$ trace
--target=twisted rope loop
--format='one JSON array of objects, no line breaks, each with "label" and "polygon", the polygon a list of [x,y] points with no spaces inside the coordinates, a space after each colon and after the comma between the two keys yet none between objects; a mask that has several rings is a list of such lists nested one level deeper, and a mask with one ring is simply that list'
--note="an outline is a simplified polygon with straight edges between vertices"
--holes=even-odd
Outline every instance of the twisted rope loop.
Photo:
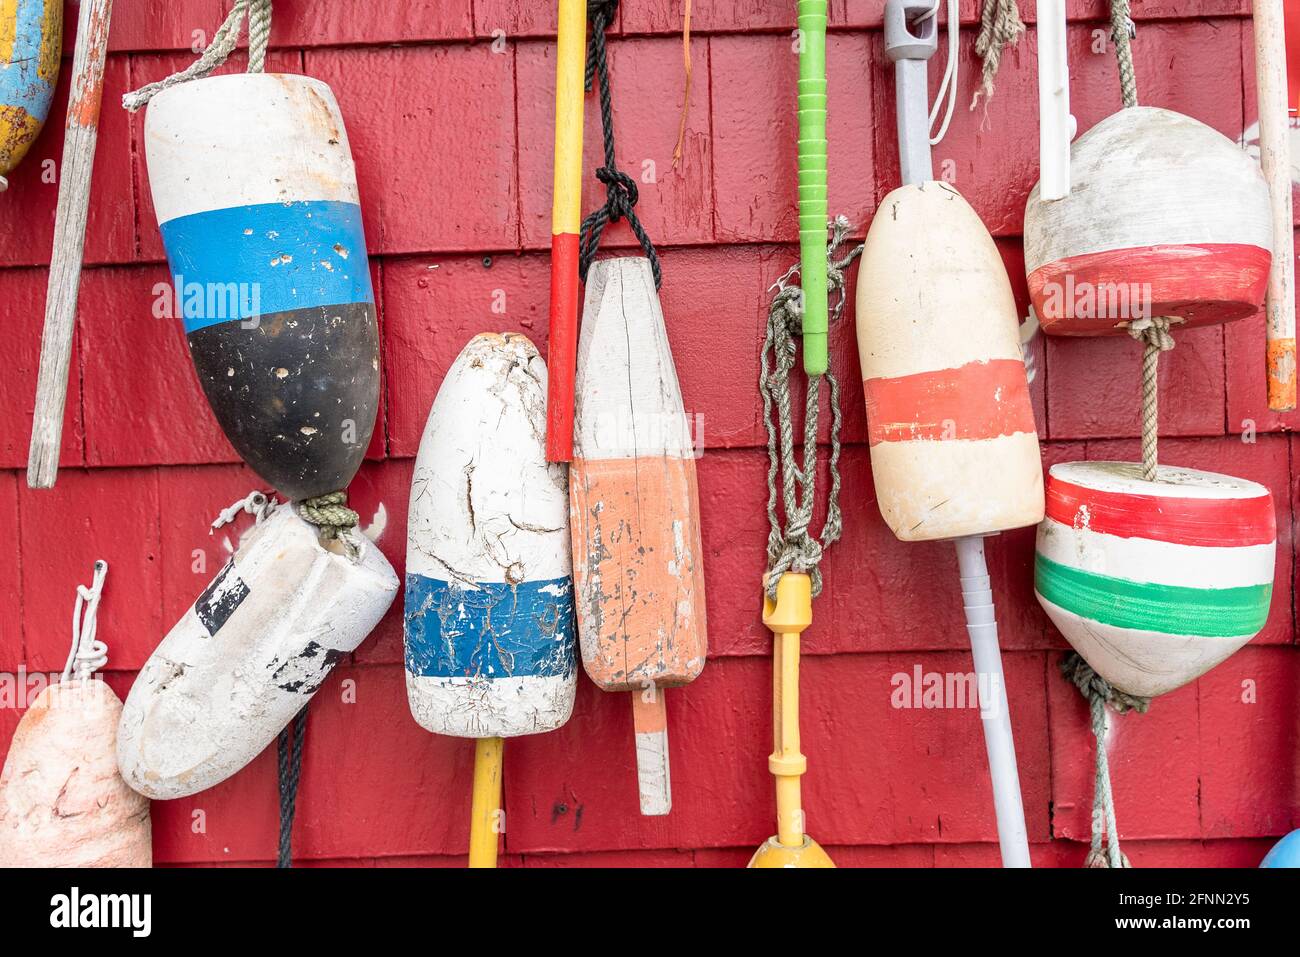
[{"label": "twisted rope loop", "polygon": [[254,516],[255,524],[260,524],[270,513],[278,503],[273,497],[269,497],[260,491],[254,490],[245,497],[220,512],[217,518],[211,523],[209,534],[234,521],[240,513],[246,513]]},{"label": "twisted rope loop", "polygon": [[1160,353],[1172,349],[1175,343],[1170,330],[1170,320],[1165,317],[1139,318],[1129,323],[1128,329],[1130,336],[1144,344],[1142,371],[1142,436],[1143,476],[1146,481],[1155,481],[1157,476],[1158,426],[1158,365]]},{"label": "twisted rope loop", "polygon": [[108,568],[107,562],[101,559],[95,562],[92,583],[89,587],[78,584],[72,623],[72,644],[60,679],[65,682],[72,676],[75,668],[76,678],[84,680],[106,665],[108,648],[105,642],[97,639],[97,613]]},{"label": "twisted rope loop", "polygon": [[346,532],[356,527],[360,517],[357,512],[347,507],[347,492],[340,490],[304,500],[298,503],[299,513],[302,518],[318,528],[321,539],[326,541],[336,539],[343,543],[354,560],[358,554],[356,546]]},{"label": "twisted rope loop", "polygon": [[1089,703],[1092,729],[1095,739],[1096,757],[1090,850],[1085,862],[1085,868],[1130,868],[1131,863],[1120,847],[1106,749],[1106,738],[1109,727],[1107,705],[1119,715],[1132,711],[1146,713],[1151,699],[1126,693],[1114,687],[1094,671],[1080,655],[1072,652],[1061,661],[1061,674],[1075,686]]},{"label": "twisted rope loop", "polygon": [[304,705],[290,724],[281,731],[277,739],[277,775],[280,801],[279,808],[279,834],[277,868],[292,868],[292,828],[296,810],[297,793],[300,781],[303,751],[308,713],[308,706]]},{"label": "twisted rope loop", "polygon": [[1136,37],[1136,26],[1131,17],[1129,0],[1111,0],[1111,36],[1115,46],[1123,104],[1126,109],[1138,105],[1135,71],[1130,41]]},{"label": "twisted rope loop", "polygon": [[125,94],[122,99],[122,107],[132,112],[139,110],[157,93],[192,79],[203,78],[225,63],[237,45],[243,20],[248,17],[249,59],[247,73],[264,73],[272,15],[272,0],[236,0],[228,16],[215,33],[211,42],[196,61],[184,70]]},{"label": "twisted rope loop", "polygon": [[1018,10],[1016,0],[984,0],[981,17],[981,27],[975,43],[975,53],[982,58],[982,75],[980,84],[973,96],[969,109],[974,110],[983,96],[986,106],[994,91],[994,80],[1000,67],[1000,60],[1005,47],[1017,45],[1026,29]]},{"label": "twisted rope loop", "polygon": [[587,216],[581,223],[579,235],[579,274],[584,283],[596,253],[603,231],[608,224],[625,218],[651,264],[656,290],[661,286],[662,278],[661,266],[652,241],[634,212],[639,195],[635,181],[617,168],[612,115],[612,102],[607,61],[605,33],[617,10],[618,0],[589,0],[588,8],[592,26],[592,36],[587,53],[585,84],[587,91],[591,90],[593,77],[598,77],[604,154],[604,165],[596,170],[595,175],[606,188],[606,202]]},{"label": "twisted rope loop", "polygon": [[[840,537],[842,525],[839,470],[841,414],[838,382],[832,373],[809,378],[807,385],[801,465],[796,457],[789,380],[797,358],[797,337],[802,333],[803,291],[791,282],[799,269],[797,263],[772,287],[777,290],[769,312],[759,380],[768,439],[768,497],[767,592],[774,602],[780,576],[788,571],[811,574],[813,596],[821,594],[822,578],[819,566],[826,549]],[[810,531],[816,492],[816,453],[822,379],[828,383],[831,418],[830,487],[825,523],[818,537]],[[830,313],[832,322],[840,317],[844,304],[845,271],[863,250],[860,244],[838,260],[836,254],[849,232],[849,221],[841,215],[830,225],[828,291],[839,295]],[[781,505],[787,524],[783,530],[777,506],[777,473],[781,474]]]}]

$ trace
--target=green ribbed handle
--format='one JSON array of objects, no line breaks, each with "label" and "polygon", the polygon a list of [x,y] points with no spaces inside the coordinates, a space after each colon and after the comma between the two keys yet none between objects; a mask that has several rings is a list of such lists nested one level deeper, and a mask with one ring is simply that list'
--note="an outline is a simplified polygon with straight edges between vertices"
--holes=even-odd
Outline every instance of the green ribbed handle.
[{"label": "green ribbed handle", "polygon": [[802,286],[804,295],[803,340],[804,370],[809,375],[821,375],[827,371],[828,292],[827,287],[827,238],[828,204],[827,200],[826,55],[827,0],[797,0],[798,24],[802,41],[799,66],[798,93],[798,180]]}]

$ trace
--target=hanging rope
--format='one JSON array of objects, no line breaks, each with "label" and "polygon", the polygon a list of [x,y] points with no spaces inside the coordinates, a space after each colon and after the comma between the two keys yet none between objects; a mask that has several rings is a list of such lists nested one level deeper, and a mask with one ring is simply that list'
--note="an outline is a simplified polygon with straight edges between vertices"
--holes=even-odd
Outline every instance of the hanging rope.
[{"label": "hanging rope", "polygon": [[596,170],[596,178],[606,186],[607,198],[605,204],[592,212],[582,221],[580,229],[579,277],[585,282],[589,268],[596,254],[605,225],[625,218],[650,262],[657,290],[662,280],[660,263],[653,244],[634,211],[639,195],[635,181],[616,167],[612,111],[612,103],[606,51],[606,30],[617,12],[618,0],[588,0],[589,17],[592,23],[592,36],[586,63],[585,88],[590,92],[594,76],[599,79],[599,95],[604,151],[604,165]]},{"label": "hanging rope", "polygon": [[1092,868],[1130,868],[1131,864],[1120,848],[1106,748],[1108,725],[1107,706],[1120,715],[1132,710],[1143,714],[1148,710],[1150,699],[1128,694],[1115,688],[1096,673],[1079,654],[1072,652],[1061,661],[1061,674],[1075,686],[1089,703],[1096,750],[1096,764],[1091,829],[1091,843],[1085,866]]},{"label": "hanging rope", "polygon": [[306,521],[316,526],[319,530],[321,539],[325,541],[336,539],[344,544],[350,556],[355,559],[357,555],[357,548],[351,537],[345,533],[357,526],[360,517],[358,513],[347,507],[347,493],[341,490],[303,500],[298,503],[299,514]]},{"label": "hanging rope", "polygon": [[[960,23],[958,0],[947,0],[947,27],[948,49],[944,72],[929,115],[929,145],[938,145],[946,135],[954,111],[958,84]],[[916,26],[937,15],[942,0],[935,0],[930,9],[917,16],[912,23]],[[944,111],[942,124],[936,135],[934,126],[942,110]]]},{"label": "hanging rope", "polygon": [[1143,476],[1146,481],[1153,482],[1157,476],[1158,418],[1158,366],[1160,353],[1172,349],[1175,343],[1170,331],[1170,319],[1162,317],[1136,319],[1129,323],[1128,329],[1130,336],[1144,344],[1142,368],[1142,462]]},{"label": "hanging rope", "polygon": [[[840,477],[838,468],[842,417],[837,380],[832,373],[808,378],[801,466],[795,455],[789,375],[795,367],[804,306],[802,289],[791,281],[800,268],[797,263],[772,287],[777,290],[769,311],[765,340],[760,360],[760,389],[768,438],[768,516],[770,528],[767,550],[767,587],[769,597],[775,602],[777,583],[784,572],[809,573],[814,597],[821,593],[822,581],[819,565],[826,549],[841,536],[842,516],[839,503]],[[816,489],[818,415],[822,380],[828,383],[831,423],[830,489],[825,523],[819,537],[810,532]],[[850,229],[848,220],[840,215],[830,225],[828,291],[839,296],[830,314],[832,322],[840,317],[844,304],[845,269],[863,252],[860,244],[839,260],[835,258]],[[779,473],[786,528],[782,528],[777,506],[777,479]]]},{"label": "hanging rope", "polygon": [[62,673],[61,681],[68,681],[75,669],[77,679],[85,680],[107,664],[107,644],[97,639],[97,613],[108,568],[107,562],[102,559],[95,561],[92,582],[89,587],[78,585],[72,623],[72,645]]},{"label": "hanging rope", "polygon": [[1136,37],[1136,26],[1130,15],[1129,0],[1111,0],[1110,7],[1111,11],[1112,39],[1115,45],[1124,108],[1138,106],[1136,80],[1130,41]]},{"label": "hanging rope", "polygon": [[122,99],[122,106],[133,113],[141,108],[157,93],[189,80],[205,77],[224,64],[237,45],[243,22],[247,15],[249,42],[249,59],[247,73],[263,73],[272,19],[272,0],[237,0],[228,16],[216,32],[211,42],[197,60],[184,70],[124,95]]},{"label": "hanging rope", "polygon": [[1016,0],[983,0],[980,31],[975,42],[975,53],[982,58],[982,73],[981,82],[972,99],[969,109],[974,110],[983,96],[986,107],[994,92],[994,79],[999,71],[1001,57],[1005,47],[1017,45],[1026,29],[1018,10]]},{"label": "hanging rope", "polygon": [[277,868],[292,868],[292,830],[296,809],[297,794],[299,786],[308,712],[308,706],[304,706],[297,714],[291,723],[282,730],[277,740],[277,772],[280,801],[279,842]]}]

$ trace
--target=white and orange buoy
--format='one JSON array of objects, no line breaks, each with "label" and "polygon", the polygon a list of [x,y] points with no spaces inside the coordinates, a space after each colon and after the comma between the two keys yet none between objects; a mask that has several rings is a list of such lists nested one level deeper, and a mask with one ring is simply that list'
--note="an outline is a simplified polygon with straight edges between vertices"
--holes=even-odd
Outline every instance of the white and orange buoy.
[{"label": "white and orange buoy", "polygon": [[1047,482],[1047,515],[1038,528],[1035,568],[1035,594],[1050,618],[1093,669],[1115,687],[1131,695],[1149,697],[1177,689],[1220,663],[1259,632],[1268,617],[1274,573],[1276,530],[1272,496],[1266,488],[1251,481],[1190,469],[1160,466],[1155,481],[1145,481],[1139,464],[1120,462],[1071,462],[1052,466]]},{"label": "white and orange buoy", "polygon": [[1040,522],[1044,507],[1039,447],[1019,340],[1019,322],[1010,283],[993,240],[971,207],[949,183],[933,180],[927,117],[926,62],[937,46],[937,30],[928,5],[889,0],[885,13],[885,48],[896,69],[900,153],[904,184],[882,200],[866,237],[857,287],[857,333],[867,410],[871,459],[877,500],[886,523],[901,541],[955,540],[969,636],[981,688],[981,711],[1004,866],[1029,866],[1028,846],[990,582],[983,551],[983,536]]},{"label": "white and orange buoy", "polygon": [[577,368],[574,460],[568,477],[579,637],[585,671],[602,690],[632,693],[641,814],[667,815],[671,805],[665,690],[694,681],[706,662],[707,636],[695,453],[649,260],[640,256],[595,261],[589,270]]},{"label": "white and orange buoy", "polygon": [[465,346],[444,379],[429,414],[413,473],[408,524],[404,635],[408,702],[415,721],[432,733],[477,739],[470,835],[470,867],[495,867],[499,842],[503,738],[555,730],[569,719],[577,690],[567,492],[567,464],[546,462],[547,368],[532,342],[525,335],[478,334]]},{"label": "white and orange buoy", "polygon": [[305,707],[337,663],[358,647],[390,606],[398,590],[397,576],[378,548],[354,527],[328,540],[291,505],[263,501],[257,523],[245,532],[235,553],[150,656],[127,697],[118,734],[118,764],[124,778],[137,792],[156,799],[180,798],[210,788],[243,769]]},{"label": "white and orange buoy", "polygon": [[1024,228],[1025,261],[1031,300],[1044,332],[1059,335],[1127,335],[1127,320],[1139,307],[1146,315],[1167,317],[1180,328],[1230,321],[1252,315],[1263,306],[1270,271],[1272,240],[1268,189],[1257,163],[1228,138],[1193,118],[1166,109],[1132,106],[1110,115],[1077,139],[1071,148],[1069,196],[1045,202],[1037,185],[1027,201]]},{"label": "white and orange buoy", "polygon": [[99,560],[91,587],[79,586],[72,648],[61,679],[43,689],[30,705],[15,731],[0,777],[0,867],[149,867],[152,863],[152,843],[149,801],[131,789],[118,773],[115,743],[123,703],[95,671],[107,662],[107,645],[96,636],[96,615],[108,564]]}]

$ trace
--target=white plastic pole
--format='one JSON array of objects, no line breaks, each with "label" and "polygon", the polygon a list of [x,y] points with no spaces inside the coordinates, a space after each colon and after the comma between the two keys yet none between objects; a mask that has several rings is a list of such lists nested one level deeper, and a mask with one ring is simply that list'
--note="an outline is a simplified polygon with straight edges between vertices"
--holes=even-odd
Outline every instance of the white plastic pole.
[{"label": "white plastic pole", "polygon": [[979,689],[981,714],[994,796],[995,812],[1003,867],[1031,867],[1028,843],[996,623],[995,610],[985,558],[982,536],[955,539],[965,613]]},{"label": "white plastic pole", "polygon": [[1038,77],[1040,134],[1040,198],[1045,201],[1059,200],[1069,195],[1070,189],[1070,145],[1075,129],[1075,119],[1070,115],[1068,66],[1066,48],[1066,19],[1065,0],[1037,0]]}]

